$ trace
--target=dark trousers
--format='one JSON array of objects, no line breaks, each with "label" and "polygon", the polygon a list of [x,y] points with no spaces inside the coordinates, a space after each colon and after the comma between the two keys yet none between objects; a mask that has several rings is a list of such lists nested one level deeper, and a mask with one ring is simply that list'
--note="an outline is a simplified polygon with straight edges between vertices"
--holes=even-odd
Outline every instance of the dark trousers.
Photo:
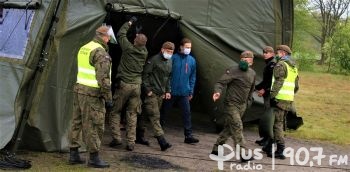
[{"label": "dark trousers", "polygon": [[192,135],[192,128],[191,115],[189,97],[187,96],[171,96],[173,97],[169,100],[164,100],[161,110],[160,117],[161,122],[163,123],[165,119],[166,114],[167,115],[169,111],[172,107],[174,103],[177,103],[180,108],[182,112],[183,117],[184,129],[184,133],[185,137],[191,137]]}]

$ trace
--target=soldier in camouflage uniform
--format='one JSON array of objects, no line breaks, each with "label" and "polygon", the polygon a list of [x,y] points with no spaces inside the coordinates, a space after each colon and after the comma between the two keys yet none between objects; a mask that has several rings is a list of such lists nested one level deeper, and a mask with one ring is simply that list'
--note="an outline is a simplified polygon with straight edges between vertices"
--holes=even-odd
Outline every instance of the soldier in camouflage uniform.
[{"label": "soldier in camouflage uniform", "polygon": [[138,125],[137,138],[136,143],[146,143],[144,138],[145,124],[144,117],[146,117],[150,120],[151,126],[157,139],[162,151],[164,151],[172,146],[165,140],[163,130],[160,124],[160,108],[164,99],[171,99],[171,90],[170,86],[172,66],[171,56],[172,56],[175,48],[174,44],[170,42],[165,42],[162,46],[160,53],[152,57],[147,63],[144,70],[143,79],[143,89],[145,93],[145,97],[143,107],[143,114],[138,119]]},{"label": "soldier in camouflage uniform", "polygon": [[292,106],[294,99],[294,95],[299,88],[298,83],[298,71],[296,67],[295,63],[291,58],[291,50],[288,46],[284,45],[280,45],[276,47],[277,51],[277,55],[280,60],[279,60],[274,68],[273,73],[273,77],[271,90],[270,95],[271,99],[270,101],[270,105],[273,109],[273,111],[275,118],[273,129],[274,136],[274,140],[272,138],[267,147],[269,149],[264,150],[270,158],[272,155],[272,143],[275,141],[277,145],[277,149],[275,153],[275,157],[281,159],[285,159],[283,153],[285,146],[283,131],[284,127],[285,119],[286,112],[292,110]]},{"label": "soldier in camouflage uniform", "polygon": [[[240,56],[241,60],[239,63],[238,67],[236,66],[227,69],[225,74],[221,76],[220,80],[215,84],[213,98],[214,102],[220,98],[222,93],[223,89],[227,87],[226,94],[224,102],[224,108],[223,112],[226,118],[224,128],[219,135],[219,137],[213,147],[212,154],[218,155],[218,146],[225,144],[225,143],[229,137],[232,137],[236,146],[240,146],[241,149],[246,149],[245,140],[243,134],[243,126],[241,118],[245,112],[248,102],[252,100],[252,94],[254,90],[255,84],[255,71],[249,67],[253,64],[253,53],[250,51],[245,51]],[[241,161],[244,162],[252,159],[245,159],[241,157]]]},{"label": "soldier in camouflage uniform", "polygon": [[87,149],[90,154],[90,159],[87,165],[97,168],[105,168],[110,166],[107,163],[100,159],[98,153],[100,149],[104,129],[105,111],[105,103],[111,105],[112,100],[110,72],[111,64],[111,59],[108,53],[107,54],[108,48],[107,43],[113,35],[109,34],[111,27],[101,26],[96,31],[96,36],[92,41],[80,48],[78,55],[78,68],[77,81],[74,87],[74,103],[73,118],[70,133],[70,156],[69,160],[70,164],[79,164],[84,162],[80,157],[78,150],[80,146],[80,132],[82,131],[83,140],[86,143]]},{"label": "soldier in camouflage uniform", "polygon": [[114,105],[111,112],[110,121],[113,141],[109,144],[111,148],[121,144],[120,121],[120,117],[122,109],[125,103],[127,103],[126,116],[127,124],[126,129],[127,133],[126,135],[127,145],[126,149],[130,151],[134,149],[136,130],[137,114],[141,113],[141,101],[140,97],[141,91],[141,85],[143,68],[147,58],[148,52],[146,48],[147,37],[143,34],[136,34],[133,44],[129,42],[127,36],[127,32],[132,24],[137,20],[134,16],[130,21],[123,24],[119,31],[117,35],[118,42],[121,47],[122,52],[121,60],[118,69],[117,78],[118,82],[117,87],[114,93],[113,98]]}]

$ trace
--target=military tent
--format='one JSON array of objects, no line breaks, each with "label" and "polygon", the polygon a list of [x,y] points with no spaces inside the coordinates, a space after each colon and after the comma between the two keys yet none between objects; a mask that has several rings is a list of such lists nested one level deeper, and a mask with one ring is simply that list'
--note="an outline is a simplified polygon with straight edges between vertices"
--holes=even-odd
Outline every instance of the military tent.
[{"label": "military tent", "polygon": [[[195,111],[202,111],[209,118],[220,118],[219,114],[211,113],[218,105],[211,102],[212,87],[219,76],[224,72],[225,68],[236,64],[240,53],[244,50],[251,50],[256,54],[261,54],[261,48],[266,45],[274,46],[281,43],[290,45],[292,36],[293,0],[146,0],[44,0],[0,0],[0,76],[1,80],[0,85],[0,149],[18,135],[21,121],[25,121],[24,130],[21,145],[33,150],[52,151],[66,150],[68,143],[67,139],[72,113],[72,88],[76,78],[76,54],[81,46],[91,40],[97,27],[104,23],[110,24],[116,32],[123,22],[127,21],[130,16],[137,16],[143,32],[148,36],[149,40],[147,46],[151,55],[158,52],[163,41],[170,40],[178,44],[182,37],[187,37],[193,40],[193,54],[198,64],[195,98],[192,103]],[[110,50],[113,60],[113,75],[117,66],[120,52],[118,45],[110,45]],[[254,67],[258,74],[257,81],[261,80],[261,72],[264,65],[262,59],[256,59]],[[246,116],[257,113],[253,108]],[[129,32],[131,40],[134,31]]]}]

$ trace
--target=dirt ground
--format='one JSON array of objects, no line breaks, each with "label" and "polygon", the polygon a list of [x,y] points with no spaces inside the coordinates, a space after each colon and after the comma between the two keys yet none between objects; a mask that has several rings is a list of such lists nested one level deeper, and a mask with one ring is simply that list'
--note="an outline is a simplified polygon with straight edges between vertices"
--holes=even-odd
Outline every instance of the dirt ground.
[{"label": "dirt ground", "polygon": [[[219,171],[217,161],[211,160],[209,156],[212,146],[215,142],[218,135],[212,125],[204,125],[194,124],[194,135],[200,139],[199,143],[194,145],[184,144],[183,131],[180,120],[176,120],[176,124],[170,126],[166,125],[165,128],[166,137],[173,146],[168,150],[164,152],[160,151],[158,144],[151,131],[148,131],[146,135],[151,144],[150,146],[136,145],[134,151],[130,152],[125,149],[125,143],[119,147],[113,148],[108,147],[108,144],[111,140],[109,133],[108,126],[103,142],[101,157],[105,160],[110,163],[111,167],[107,169],[94,169],[86,167],[86,165],[77,165],[71,166],[67,164],[68,153],[52,153],[24,152],[18,156],[32,161],[33,166],[30,171],[128,171]],[[291,159],[279,160],[275,160],[274,170],[273,170],[272,159],[263,154],[262,160],[255,160],[250,163],[241,163],[235,159],[224,162],[224,170],[228,171],[315,171],[350,171],[350,146],[342,146],[321,142],[292,139],[287,136],[286,141],[286,146],[295,149],[294,155],[298,154],[297,149],[304,146],[310,154],[305,157],[305,151],[301,151],[299,158],[296,158],[294,166],[290,163]],[[254,149],[260,147],[254,143],[258,136],[257,132],[248,127],[244,132],[249,148]],[[316,159],[317,152],[310,151],[310,147],[322,147],[324,157],[318,166]],[[332,154],[338,156],[334,159],[339,159],[340,155],[346,158],[338,165],[336,161],[332,165],[328,164]],[[232,146],[234,141],[230,140],[227,143]],[[83,158],[87,156],[87,153],[82,153]],[[298,165],[297,161],[302,164],[304,160],[304,165]],[[237,168],[242,167],[242,169]]]}]

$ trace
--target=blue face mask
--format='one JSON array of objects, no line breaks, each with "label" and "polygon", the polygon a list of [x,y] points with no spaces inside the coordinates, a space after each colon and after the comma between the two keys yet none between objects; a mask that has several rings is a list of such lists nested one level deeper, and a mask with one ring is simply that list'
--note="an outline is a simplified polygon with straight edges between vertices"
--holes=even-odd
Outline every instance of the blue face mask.
[{"label": "blue face mask", "polygon": [[191,50],[191,48],[184,48],[184,54],[186,55],[190,54]]},{"label": "blue face mask", "polygon": [[172,55],[173,54],[169,54],[164,52],[163,55],[164,58],[168,60],[171,59]]}]

